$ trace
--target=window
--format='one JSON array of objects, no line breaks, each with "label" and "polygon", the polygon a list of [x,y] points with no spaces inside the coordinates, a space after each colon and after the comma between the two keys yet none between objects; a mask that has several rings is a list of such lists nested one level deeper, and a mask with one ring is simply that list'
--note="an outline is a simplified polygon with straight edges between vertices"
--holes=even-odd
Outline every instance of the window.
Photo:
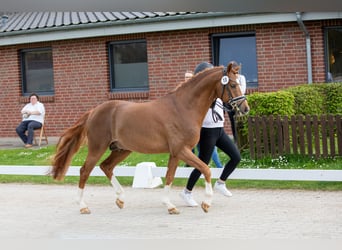
[{"label": "window", "polygon": [[23,95],[28,95],[33,92],[42,95],[46,94],[48,95],[54,93],[53,68],[52,53],[52,49],[48,48],[42,48],[40,49],[26,49],[20,51],[21,62],[21,66],[22,82]]},{"label": "window", "polygon": [[325,48],[326,54],[325,58],[326,62],[326,81],[329,82],[342,82],[342,27],[332,27],[334,28],[329,27],[331,28],[326,28],[325,33]]},{"label": "window", "polygon": [[135,41],[115,42],[109,44],[110,75],[111,87],[111,91],[135,91],[148,90],[148,74],[147,53],[146,42],[142,40]]},{"label": "window", "polygon": [[257,57],[256,56],[256,39],[254,33],[233,33],[231,34],[216,34],[212,36],[213,61],[215,65],[222,65],[227,66],[228,62],[233,60],[242,65],[240,73],[246,77],[247,88],[254,88],[258,87]]}]

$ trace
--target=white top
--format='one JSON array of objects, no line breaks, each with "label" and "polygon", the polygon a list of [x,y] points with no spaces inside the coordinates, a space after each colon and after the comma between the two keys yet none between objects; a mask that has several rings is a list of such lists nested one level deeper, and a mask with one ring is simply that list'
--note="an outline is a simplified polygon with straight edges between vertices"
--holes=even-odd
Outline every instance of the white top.
[{"label": "white top", "polygon": [[24,106],[21,111],[21,113],[24,113],[24,111],[30,111],[28,112],[39,111],[40,113],[40,115],[31,115],[27,117],[23,116],[23,121],[30,120],[38,121],[39,122],[43,124],[44,122],[45,112],[45,108],[43,104],[38,101],[37,103],[33,105],[34,104],[29,103]]},{"label": "white top", "polygon": [[[203,127],[208,128],[212,128],[223,127],[224,125],[224,116],[223,107],[222,109],[223,104],[222,100],[219,98],[217,98],[216,101],[214,108],[215,111],[221,116],[223,120],[221,121],[217,116],[217,122],[213,121],[212,110],[210,107],[203,121],[202,126]],[[217,105],[218,102],[220,106]]]},{"label": "white top", "polygon": [[242,94],[244,95],[246,91],[246,79],[244,75],[240,75],[239,73],[238,78],[238,80]]}]

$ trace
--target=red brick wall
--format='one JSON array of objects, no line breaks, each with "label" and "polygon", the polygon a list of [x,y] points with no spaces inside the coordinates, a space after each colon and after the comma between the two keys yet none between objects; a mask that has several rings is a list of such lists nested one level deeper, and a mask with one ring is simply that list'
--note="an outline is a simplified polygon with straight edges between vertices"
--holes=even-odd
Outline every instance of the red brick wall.
[{"label": "red brick wall", "polygon": [[256,35],[257,41],[258,75],[259,73],[259,91],[275,91],[278,89],[301,83],[307,82],[305,37],[303,33],[300,29],[297,23],[286,23],[284,24],[280,24],[276,26],[272,25],[265,25],[259,28]]},{"label": "red brick wall", "polygon": [[[105,101],[112,99],[123,99],[135,101],[141,101],[152,100],[164,95],[184,79],[184,74],[187,69],[193,70],[197,63],[204,61],[211,61],[211,54],[210,35],[216,33],[254,31],[256,35],[259,85],[258,91],[274,91],[282,88],[307,82],[307,72],[305,38],[304,34],[296,22],[278,24],[248,25],[179,31],[147,33],[88,39],[65,40],[46,43],[17,45],[0,47],[0,70],[1,104],[0,137],[16,137],[15,128],[21,119],[19,112],[28,98],[21,97],[21,84],[19,55],[18,50],[24,48],[52,46],[53,52],[54,80],[55,93],[53,97],[42,97],[41,100],[45,105],[47,113],[47,130],[48,136],[59,136],[62,131],[71,125],[85,111]],[[131,40],[134,39],[146,39],[147,43],[150,93],[110,93],[109,80],[108,50],[107,42],[118,40]],[[322,22],[305,22],[311,38],[313,82],[325,82],[325,77],[323,34],[323,26],[336,25],[342,25],[341,19]]]},{"label": "red brick wall", "polygon": [[0,136],[13,136],[15,133],[15,124],[21,120],[20,109],[21,111],[21,106],[18,102],[20,94],[20,82],[18,56],[16,48],[14,47],[4,46],[6,47],[0,47],[0,90],[0,109],[2,114],[0,116]]},{"label": "red brick wall", "polygon": [[175,87],[176,85],[184,80],[184,75],[186,70],[193,70],[198,62],[211,60],[210,59],[209,38],[207,32],[200,33],[194,29],[189,31],[167,32],[161,32],[149,34],[147,37],[148,51],[148,58],[150,93],[150,99],[155,99],[164,95]]},{"label": "red brick wall", "polygon": [[53,131],[60,131],[60,128],[64,128],[68,126],[78,118],[80,114],[107,100],[107,94],[109,90],[108,64],[106,46],[103,40],[87,39],[89,40],[62,41],[53,44],[53,59],[55,90],[55,100],[52,107],[52,111],[47,113],[47,119],[53,121],[48,123],[49,134],[53,134]]}]

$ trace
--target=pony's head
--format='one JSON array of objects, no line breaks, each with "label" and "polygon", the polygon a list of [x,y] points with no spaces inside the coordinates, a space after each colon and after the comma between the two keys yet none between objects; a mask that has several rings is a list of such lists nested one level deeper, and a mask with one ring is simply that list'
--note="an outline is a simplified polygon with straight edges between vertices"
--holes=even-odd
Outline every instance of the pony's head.
[{"label": "pony's head", "polygon": [[[225,69],[222,65],[220,68],[223,68],[219,80],[216,85],[216,97],[221,98],[224,103],[232,109],[235,109],[237,114],[239,115],[248,113],[250,109],[247,100],[245,96],[241,91],[240,84],[238,78],[238,74],[240,67],[237,63],[232,61],[228,65]],[[215,67],[210,63],[206,62],[202,62],[197,65],[194,71],[194,74],[210,69]]]},{"label": "pony's head", "polygon": [[250,109],[247,100],[245,96],[242,92],[240,86],[240,84],[238,78],[238,72],[240,68],[240,66],[236,65],[233,64],[235,63],[229,63],[226,69],[223,70],[222,78],[221,79],[221,83],[218,88],[218,91],[221,91],[221,97],[220,97],[224,103],[226,103],[231,107],[236,110],[237,114],[246,114],[248,113]]}]

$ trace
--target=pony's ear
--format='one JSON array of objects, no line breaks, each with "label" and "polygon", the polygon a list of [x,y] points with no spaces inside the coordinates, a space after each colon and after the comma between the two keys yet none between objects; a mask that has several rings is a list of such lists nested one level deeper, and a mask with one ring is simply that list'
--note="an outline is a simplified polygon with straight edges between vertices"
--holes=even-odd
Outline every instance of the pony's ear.
[{"label": "pony's ear", "polygon": [[[233,63],[229,63],[227,67],[227,72],[230,72],[231,71],[233,67]],[[238,71],[239,71],[241,66],[236,66],[235,64],[234,71],[233,73],[238,73]]]},{"label": "pony's ear", "polygon": [[230,72],[232,68],[232,65],[234,64],[230,63],[229,63],[227,67],[227,72]]}]

